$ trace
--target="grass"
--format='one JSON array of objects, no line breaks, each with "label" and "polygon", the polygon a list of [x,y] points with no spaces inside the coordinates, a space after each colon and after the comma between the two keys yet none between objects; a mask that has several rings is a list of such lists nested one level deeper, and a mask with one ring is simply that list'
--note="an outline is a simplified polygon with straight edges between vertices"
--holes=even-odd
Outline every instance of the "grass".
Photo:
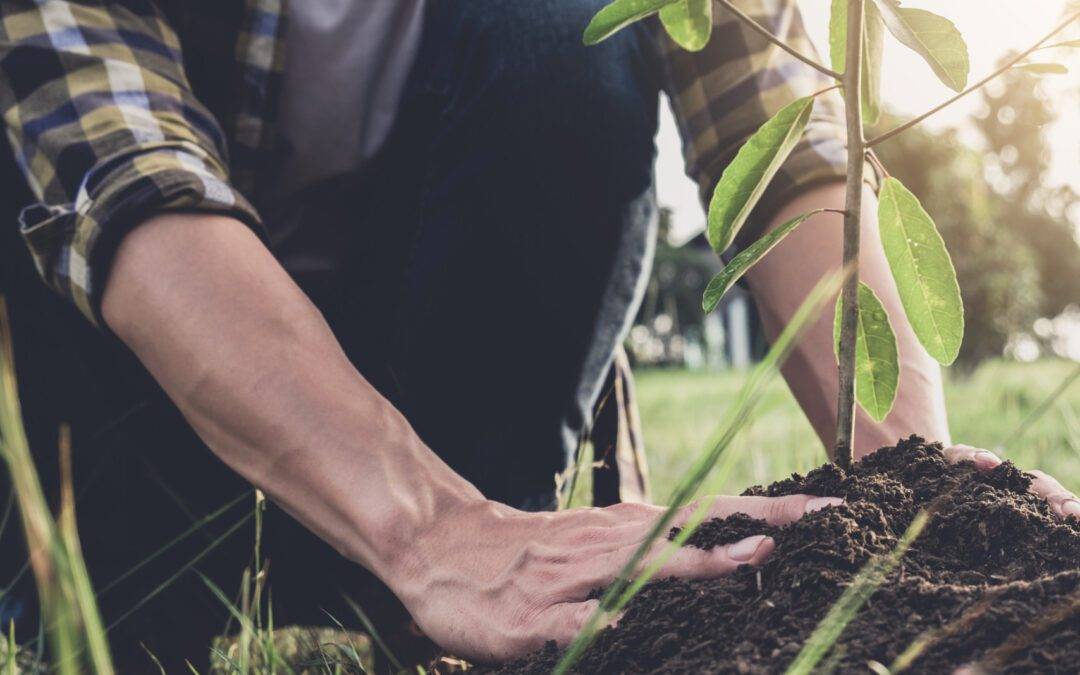
[{"label": "grass", "polygon": [[[639,574],[636,570],[655,543],[662,538],[672,524],[678,510],[687,504],[729,449],[749,421],[771,383],[777,379],[779,370],[807,326],[825,309],[826,299],[837,292],[843,277],[838,272],[820,281],[811,291],[772,345],[763,360],[751,370],[732,399],[734,403],[725,414],[725,421],[709,441],[707,451],[697,456],[679,477],[672,494],[671,502],[601,597],[599,604],[555,667],[552,675],[560,675],[568,671],[589,645],[600,627],[610,622],[661,567],[665,557],[682,545],[706,515],[708,499],[698,505],[676,540],[667,545],[664,553]],[[719,473],[723,475],[732,465],[726,462],[721,464]]]},{"label": "grass", "polygon": [[[950,375],[945,383],[951,430],[955,441],[995,450],[1024,468],[1038,468],[1052,474],[1072,492],[1080,492],[1080,382],[1073,384],[1009,449],[998,448],[1076,367],[1071,361],[1045,360],[1032,363],[990,361],[966,376]],[[654,499],[666,504],[678,479],[691,464],[734,402],[747,374],[733,371],[717,372],[674,370],[640,370],[635,374]],[[731,471],[709,476],[699,489],[699,494],[737,494],[750,485],[766,483],[787,477],[792,472],[804,473],[826,461],[825,451],[783,381],[773,381],[756,409],[754,418],[733,443]]]},{"label": "grass", "polygon": [[[653,467],[653,488],[658,501],[681,507],[696,494],[739,492],[748,485],[782,478],[794,471],[804,472],[826,461],[824,452],[782,381],[769,379],[775,364],[767,362],[751,373],[718,373],[652,370],[638,373],[638,387],[646,441]],[[43,591],[48,639],[53,650],[53,666],[60,672],[112,673],[107,640],[83,563],[74,522],[74,501],[70,486],[70,448],[65,434],[60,443],[65,490],[58,517],[54,518],[44,503],[21,428],[8,343],[0,304],[0,451],[15,479],[19,510],[34,552],[34,572]],[[1022,466],[1041,468],[1057,476],[1071,490],[1080,492],[1080,385],[1065,387],[1076,379],[1076,364],[1050,360],[1032,364],[991,362],[966,377],[950,379],[947,389],[954,437],[969,444],[996,449],[1008,438],[1010,447],[1001,452]],[[256,517],[253,565],[246,571],[237,605],[210,583],[212,592],[230,609],[240,633],[216,645],[214,672],[236,674],[255,672],[365,672],[371,669],[352,642],[366,637],[347,635],[346,646],[339,635],[275,631],[269,599],[263,595],[268,572],[261,558],[261,499],[237,527]],[[867,566],[865,584],[853,584],[848,602],[839,602],[807,645],[802,663],[808,672],[821,659],[887,569],[903,552],[903,542],[897,551]],[[622,583],[613,585],[595,616],[592,628],[559,665],[566,668],[608,616],[615,615],[663,563],[663,555],[635,575],[651,541],[667,528],[663,520],[619,576]],[[588,491],[590,455],[584,454],[578,468],[564,476],[565,502],[575,502]],[[0,673],[17,669],[12,635],[0,639]],[[683,532],[685,538],[705,513],[699,509]],[[300,644],[301,657],[283,646]],[[199,561],[198,557],[176,573],[183,574]],[[0,519],[6,521],[13,506],[9,504]],[[782,360],[783,349],[771,359]],[[701,447],[714,448],[702,456]]]}]

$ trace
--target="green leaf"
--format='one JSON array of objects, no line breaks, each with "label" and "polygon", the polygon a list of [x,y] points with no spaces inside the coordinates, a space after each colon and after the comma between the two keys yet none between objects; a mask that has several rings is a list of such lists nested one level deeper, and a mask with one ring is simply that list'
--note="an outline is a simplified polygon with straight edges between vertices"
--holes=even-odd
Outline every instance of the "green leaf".
[{"label": "green leaf", "polygon": [[1055,63],[1043,63],[1026,63],[1017,65],[1012,68],[1022,70],[1036,74],[1066,74],[1069,72],[1067,67],[1061,64]]},{"label": "green leaf", "polygon": [[960,33],[952,22],[945,18],[925,10],[901,7],[896,0],[874,0],[885,24],[893,35],[902,43],[920,55],[944,84],[955,91],[962,91],[966,85],[970,67],[967,47]]},{"label": "green leaf", "polygon": [[[856,399],[863,409],[877,422],[883,421],[892,408],[896,395],[900,373],[897,342],[886,310],[872,289],[861,281],[858,288],[858,320],[856,338],[855,383]],[[841,329],[841,298],[837,298],[834,328],[834,345],[838,355]]]},{"label": "green leaf", "polygon": [[670,37],[683,48],[689,51],[699,51],[705,47],[710,38],[713,24],[712,17],[712,0],[680,0],[661,9],[659,14],[661,21]]},{"label": "green leaf", "polygon": [[737,280],[800,224],[813,215],[822,211],[820,209],[796,217],[784,223],[766,234],[735,256],[709,283],[704,293],[702,304],[703,310],[707,314],[715,310],[721,299]]},{"label": "green leaf", "polygon": [[666,6],[680,0],[614,0],[595,15],[585,30],[583,40],[586,45],[594,45],[606,39],[615,33],[629,25],[659,11]]},{"label": "green leaf", "polygon": [[832,0],[830,12],[829,33],[829,42],[830,58],[832,69],[838,73],[843,73],[846,68],[846,45],[847,11],[848,0]]},{"label": "green leaf", "polygon": [[949,365],[956,359],[963,337],[964,327],[964,310],[954,267],[943,240],[934,223],[915,196],[897,179],[890,177],[885,180],[879,196],[879,221],[882,243],[908,319],[918,339],[930,355],[943,365]]},{"label": "green leaf", "polygon": [[[875,125],[881,116],[881,73],[884,36],[884,26],[880,13],[871,2],[865,5],[861,87],[860,97],[864,124]],[[829,29],[830,56],[833,70],[842,74],[846,67],[846,56],[847,0],[832,0]]]},{"label": "green leaf", "polygon": [[773,177],[799,141],[813,110],[814,98],[810,96],[796,100],[782,108],[755,132],[739,150],[736,156],[725,169],[714,191],[708,214],[708,238],[714,250],[719,253],[728,248]]}]

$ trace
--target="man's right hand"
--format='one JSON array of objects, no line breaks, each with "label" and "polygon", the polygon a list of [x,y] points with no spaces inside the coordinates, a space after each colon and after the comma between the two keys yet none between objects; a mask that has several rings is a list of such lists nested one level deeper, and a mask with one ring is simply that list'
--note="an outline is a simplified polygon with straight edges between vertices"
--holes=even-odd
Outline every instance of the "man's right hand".
[{"label": "man's right hand", "polygon": [[[411,542],[407,553],[399,557],[398,571],[386,580],[427,635],[451,653],[479,662],[503,661],[533,651],[552,639],[564,647],[577,635],[599,602],[587,599],[591,592],[613,582],[665,509],[645,504],[623,504],[605,508],[580,509],[551,513],[526,513],[483,499],[466,504],[440,518],[436,525]],[[705,578],[728,574],[743,564],[758,565],[774,550],[774,540],[761,534],[708,551],[687,547],[676,552],[659,571],[657,577]],[[840,499],[798,495],[783,497],[717,497],[708,516],[719,519],[739,512],[775,525],[793,522],[807,513],[842,503]],[[694,504],[681,510],[673,525],[683,524],[698,507]],[[650,556],[656,555],[669,543],[662,537],[653,546]]]},{"label": "man's right hand", "polygon": [[[227,218],[194,214],[165,214],[140,225],[122,241],[105,293],[102,313],[111,328],[134,350],[210,448],[225,462],[344,555],[375,573],[398,595],[431,638],[450,651],[475,660],[501,660],[525,653],[553,639],[565,644],[576,635],[596,603],[587,601],[589,592],[612,582],[663,511],[659,506],[631,505],[540,514],[524,513],[489,501],[427,448],[408,423],[352,366],[317,310],[245,225]],[[701,578],[727,573],[744,563],[759,564],[774,548],[771,540],[753,537],[709,552],[688,548],[676,552],[659,574]],[[831,502],[803,496],[779,498],[723,497],[712,503],[712,517],[741,512],[779,525]]]}]

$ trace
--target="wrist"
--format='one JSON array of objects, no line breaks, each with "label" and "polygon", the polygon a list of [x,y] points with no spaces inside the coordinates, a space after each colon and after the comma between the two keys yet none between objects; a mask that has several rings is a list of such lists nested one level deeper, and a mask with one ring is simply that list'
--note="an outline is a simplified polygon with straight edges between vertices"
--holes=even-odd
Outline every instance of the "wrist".
[{"label": "wrist", "polygon": [[379,425],[385,450],[373,454],[370,447],[353,451],[356,456],[366,455],[374,465],[363,471],[370,477],[373,472],[379,479],[365,481],[366,495],[352,500],[350,509],[353,534],[343,552],[346,556],[368,568],[393,589],[399,578],[415,576],[430,564],[433,542],[459,538],[453,535],[464,532],[458,523],[475,519],[492,504],[473,485],[453,471],[418,437],[403,416],[387,404],[388,411]]},{"label": "wrist", "polygon": [[517,511],[505,505],[476,495],[454,495],[437,510],[425,527],[412,530],[412,536],[407,536],[400,529],[387,538],[388,565],[385,572],[375,572],[407,607],[417,607],[430,597],[433,589],[446,582],[445,571],[451,561],[463,559],[479,559],[484,550],[502,543],[507,531],[499,526],[508,523],[508,517]]}]

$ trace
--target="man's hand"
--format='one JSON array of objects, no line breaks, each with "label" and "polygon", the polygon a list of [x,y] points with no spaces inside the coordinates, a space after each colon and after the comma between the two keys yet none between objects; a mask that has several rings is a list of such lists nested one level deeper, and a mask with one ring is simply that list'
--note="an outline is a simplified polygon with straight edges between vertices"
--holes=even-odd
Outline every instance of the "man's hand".
[{"label": "man's hand", "polygon": [[[1055,478],[1041,471],[1034,470],[1026,472],[1036,477],[1031,483],[1030,491],[1046,500],[1057,515],[1063,518],[1080,518],[1080,499],[1061,485]],[[950,462],[972,461],[979,470],[990,470],[1002,463],[1002,459],[990,451],[966,445],[954,445],[945,449],[945,456]]]},{"label": "man's hand", "polygon": [[[454,654],[482,662],[501,661],[531,652],[552,639],[565,647],[578,633],[599,602],[588,595],[612,582],[645,538],[664,508],[641,504],[622,504],[607,508],[581,509],[552,513],[526,513],[492,502],[475,502],[445,516],[439,524],[415,541],[388,582],[427,635]],[[758,565],[773,551],[774,541],[760,534],[708,551],[686,547],[673,554],[656,577],[706,578],[726,574],[745,564]],[[782,497],[717,497],[708,516],[716,518],[741,513],[775,524],[790,523],[811,512],[843,502],[838,498],[797,495]],[[693,505],[683,508],[673,525],[681,525],[698,507]],[[653,546],[651,556],[657,555],[669,542],[661,537]]]},{"label": "man's hand", "polygon": [[[369,568],[400,597],[423,628],[441,646],[466,657],[489,660],[520,655],[553,639],[568,642],[596,604],[587,602],[589,592],[612,582],[663,509],[643,504],[542,514],[525,513],[490,502],[428,449],[401,414],[362,378],[345,356],[323,318],[246,226],[223,217],[172,213],[149,220],[126,237],[118,252],[104,297],[103,314],[110,327],[133,349],[209,446],[226,463],[263,490],[282,507],[347,557]],[[760,564],[774,544],[762,536],[713,550],[681,549],[660,573],[694,578],[722,574],[744,563]],[[719,498],[712,506],[713,517],[740,512],[774,523],[785,523],[840,500],[795,496],[774,499],[743,497]]]}]

